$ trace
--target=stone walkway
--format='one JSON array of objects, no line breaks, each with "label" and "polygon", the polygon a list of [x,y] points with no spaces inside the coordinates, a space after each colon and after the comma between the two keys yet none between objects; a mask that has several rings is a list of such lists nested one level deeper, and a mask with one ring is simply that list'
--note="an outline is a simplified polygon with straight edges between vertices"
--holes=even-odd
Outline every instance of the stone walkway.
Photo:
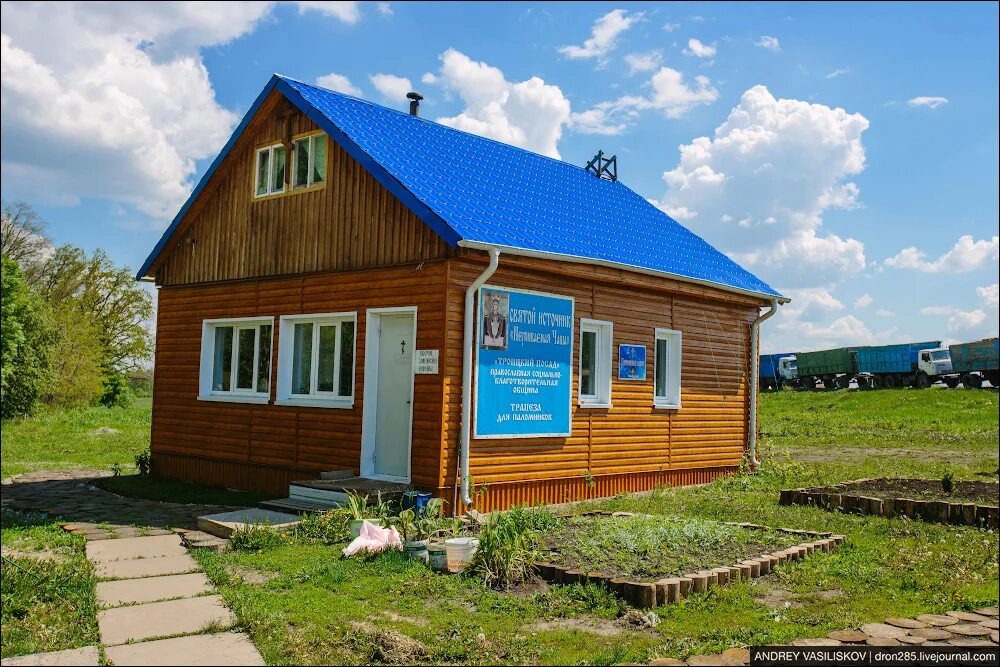
[{"label": "stone walkway", "polygon": [[[246,634],[230,631],[235,619],[186,547],[196,546],[219,547],[226,542],[196,529],[197,516],[235,509],[227,506],[185,505],[123,498],[94,487],[90,482],[104,473],[90,471],[32,473],[3,481],[2,506],[71,519],[63,528],[86,537],[86,554],[97,575],[98,626],[107,661],[115,665],[264,665],[263,659]],[[99,665],[97,646],[5,659],[3,665]]]},{"label": "stone walkway", "polygon": [[[791,641],[791,646],[812,647],[850,645],[886,646],[919,645],[923,646],[996,647],[1000,644],[1000,609],[993,607],[978,609],[974,612],[950,611],[945,614],[924,614],[913,619],[899,618],[887,618],[884,623],[863,624],[858,630],[851,629],[834,631],[821,638],[802,638]],[[657,666],[746,665],[750,663],[750,652],[745,648],[732,648],[720,654],[692,656],[685,661],[671,658],[661,658],[653,660],[648,664]]]}]

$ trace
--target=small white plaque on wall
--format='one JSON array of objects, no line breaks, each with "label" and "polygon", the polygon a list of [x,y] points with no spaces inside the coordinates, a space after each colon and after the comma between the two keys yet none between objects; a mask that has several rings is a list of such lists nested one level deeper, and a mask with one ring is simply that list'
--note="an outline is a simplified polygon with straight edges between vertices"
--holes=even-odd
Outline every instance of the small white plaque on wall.
[{"label": "small white plaque on wall", "polygon": [[415,374],[439,374],[439,350],[433,349],[431,350],[416,350],[416,365]]}]

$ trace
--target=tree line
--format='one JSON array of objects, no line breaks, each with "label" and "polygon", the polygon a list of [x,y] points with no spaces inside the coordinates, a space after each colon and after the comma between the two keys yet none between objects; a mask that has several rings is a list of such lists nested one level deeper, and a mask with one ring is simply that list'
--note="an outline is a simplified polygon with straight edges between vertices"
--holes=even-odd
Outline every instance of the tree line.
[{"label": "tree line", "polygon": [[102,249],[89,253],[71,244],[55,246],[46,233],[45,222],[27,202],[2,201],[2,309],[0,327],[2,342],[2,363],[0,367],[0,412],[4,419],[31,414],[41,405],[68,406],[102,404],[111,406],[128,404],[131,400],[126,374],[141,368],[152,357],[153,341],[146,324],[152,313],[152,295],[136,282],[129,267],[118,267]]}]

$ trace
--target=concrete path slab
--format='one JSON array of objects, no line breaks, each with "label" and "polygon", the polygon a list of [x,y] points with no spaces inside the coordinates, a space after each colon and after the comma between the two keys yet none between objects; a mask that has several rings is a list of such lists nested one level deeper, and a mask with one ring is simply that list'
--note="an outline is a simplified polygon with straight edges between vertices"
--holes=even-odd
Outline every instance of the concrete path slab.
[{"label": "concrete path slab", "polygon": [[78,666],[87,667],[99,665],[99,654],[97,646],[52,652],[40,653],[2,659],[2,666],[51,666],[55,667],[66,666]]},{"label": "concrete path slab", "polygon": [[235,622],[231,613],[224,605],[220,595],[207,596],[121,607],[98,612],[98,624],[103,644],[109,646],[166,636],[197,633],[213,625],[218,630],[228,629]]},{"label": "concrete path slab", "polygon": [[145,603],[178,598],[188,598],[213,591],[213,585],[203,573],[186,574],[102,582],[96,585],[96,599],[104,607],[116,607],[126,604]]},{"label": "concrete path slab", "polygon": [[95,572],[98,577],[106,579],[130,579],[187,573],[199,570],[199,565],[188,553],[178,555],[156,558],[148,558],[95,563]]},{"label": "concrete path slab", "polygon": [[157,666],[190,665],[203,666],[220,665],[264,665],[265,663],[260,654],[246,635],[241,633],[218,633],[183,637],[109,647],[106,650],[106,656],[116,666],[142,665]]},{"label": "concrete path slab", "polygon": [[86,554],[88,559],[95,563],[142,558],[148,558],[178,555],[187,553],[178,534],[156,536],[136,537],[105,540],[93,542],[88,541],[86,545]]},{"label": "concrete path slab", "polygon": [[219,537],[228,538],[234,530],[252,525],[266,525],[277,530],[286,530],[300,523],[300,519],[298,515],[258,508],[250,508],[229,512],[213,514],[198,517],[197,524],[200,530]]}]

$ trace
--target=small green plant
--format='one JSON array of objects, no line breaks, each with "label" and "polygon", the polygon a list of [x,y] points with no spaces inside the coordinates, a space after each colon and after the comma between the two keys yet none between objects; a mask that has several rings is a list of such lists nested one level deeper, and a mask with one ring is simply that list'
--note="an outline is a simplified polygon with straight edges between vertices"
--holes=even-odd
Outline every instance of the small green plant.
[{"label": "small green plant", "polygon": [[337,508],[323,512],[307,513],[303,515],[300,523],[296,528],[296,534],[304,538],[318,541],[327,544],[333,544],[350,540],[351,536],[350,529],[351,516],[347,509]]},{"label": "small green plant", "polygon": [[369,518],[368,509],[368,497],[353,491],[349,491],[346,506],[346,508],[350,515],[352,520],[358,521]]},{"label": "small green plant", "polygon": [[596,488],[596,481],[592,472],[588,469],[583,472],[583,477],[588,488],[592,489]]},{"label": "small green plant", "polygon": [[138,473],[141,477],[147,477],[150,475],[151,467],[151,452],[147,449],[136,454],[134,458],[135,463]]},{"label": "small green plant", "polygon": [[945,494],[951,494],[954,489],[954,474],[950,471],[945,473],[941,480],[941,485],[943,490]]},{"label": "small green plant", "polygon": [[114,463],[111,467],[111,472],[114,477],[120,477],[123,471],[123,466],[119,463]]},{"label": "small green plant", "polygon": [[403,542],[411,541],[411,538],[418,539],[418,524],[415,512],[411,509],[407,509],[399,512],[397,523],[403,535]]},{"label": "small green plant", "polygon": [[470,571],[480,576],[486,585],[495,588],[506,588],[525,580],[539,557],[538,544],[539,529],[535,526],[545,525],[546,521],[540,518],[540,512],[518,506],[509,511],[493,515],[479,534],[479,546],[473,557]]},{"label": "small green plant", "polygon": [[230,534],[228,550],[235,552],[255,553],[271,549],[281,545],[283,541],[280,533],[267,524],[248,524],[235,530]]}]

